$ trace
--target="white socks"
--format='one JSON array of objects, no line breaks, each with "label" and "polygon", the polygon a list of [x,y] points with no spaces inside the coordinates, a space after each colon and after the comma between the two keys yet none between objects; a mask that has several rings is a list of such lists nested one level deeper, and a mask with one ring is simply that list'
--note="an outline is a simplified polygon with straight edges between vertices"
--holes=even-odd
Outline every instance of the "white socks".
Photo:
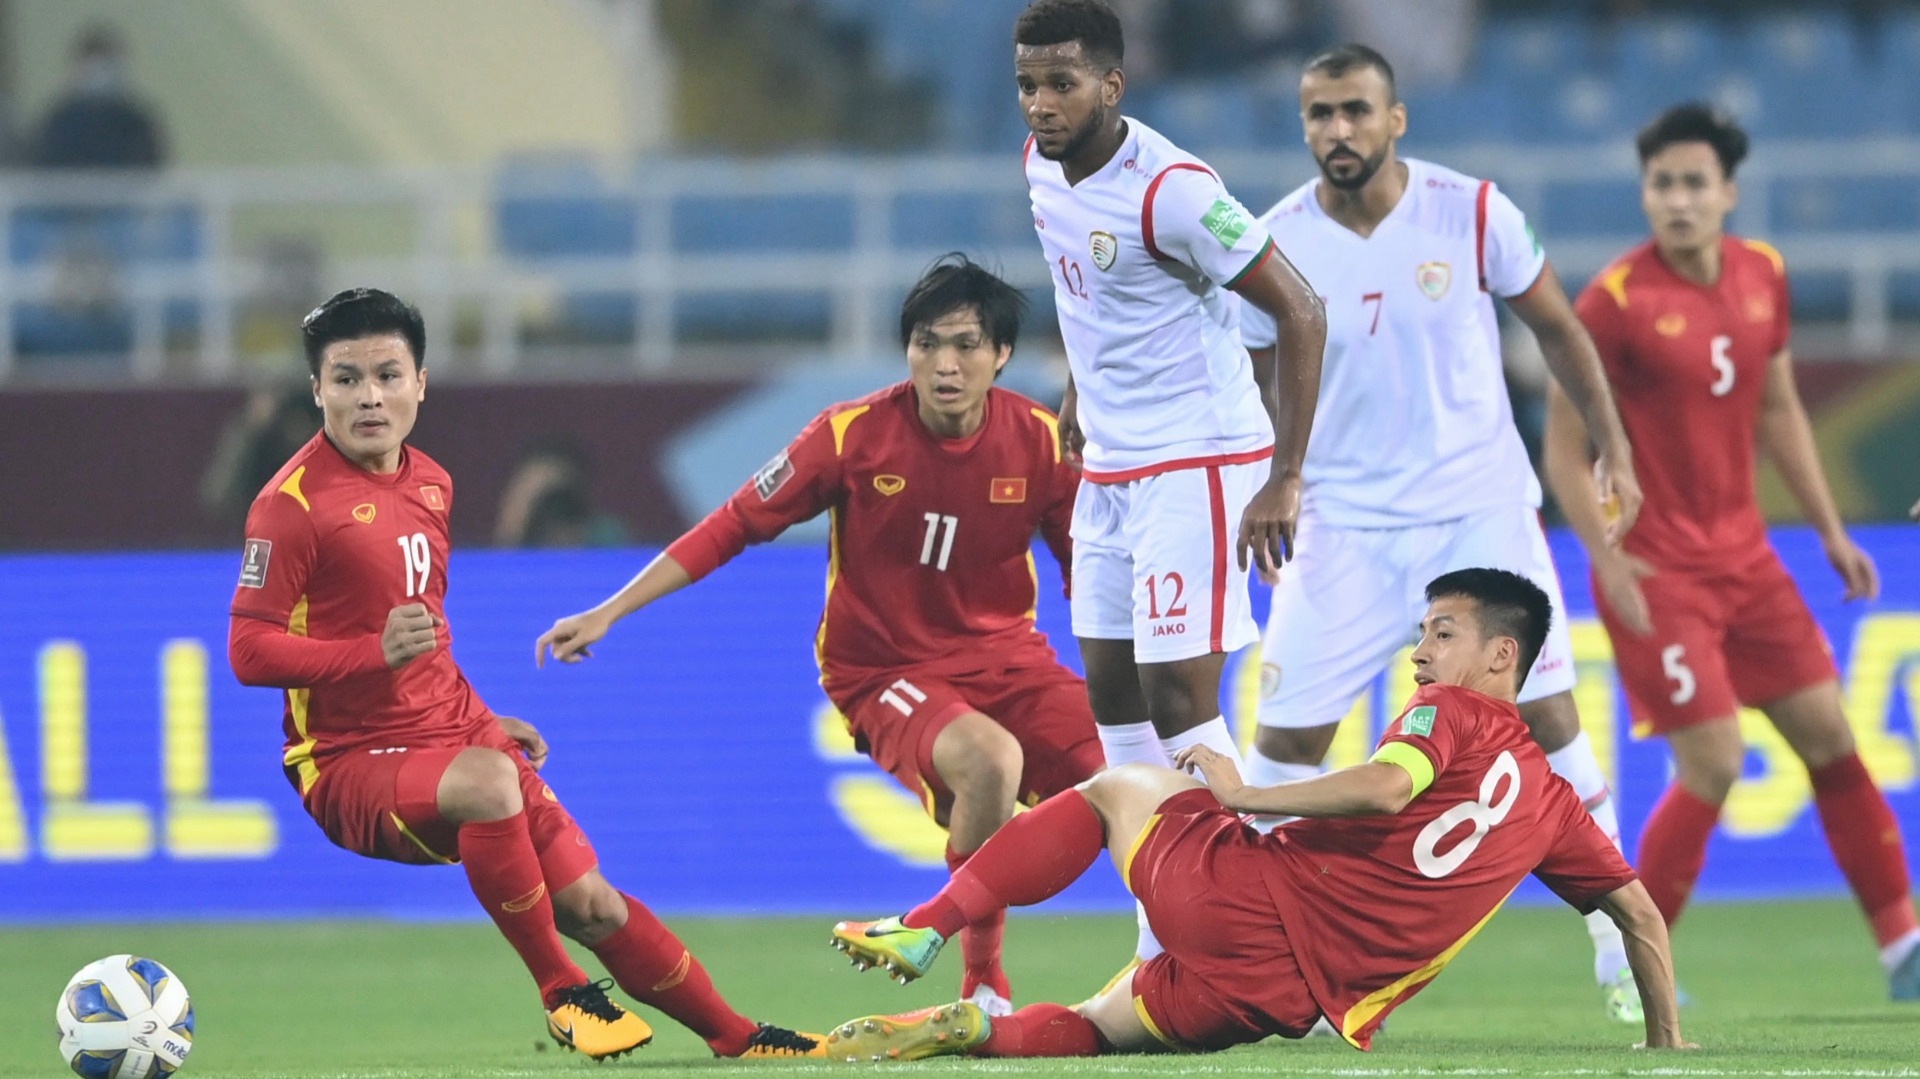
[{"label": "white socks", "polygon": [[1140,763],[1171,767],[1171,760],[1151,723],[1143,722],[1129,725],[1096,725],[1096,731],[1102,746],[1105,759],[1108,767],[1117,767],[1123,764]]},{"label": "white socks", "polygon": [[[1570,784],[1604,834],[1619,848],[1621,841],[1615,802],[1586,732],[1582,731],[1567,746],[1546,755],[1552,770]],[[1603,986],[1608,985],[1628,969],[1623,940],[1617,927],[1604,912],[1595,911],[1584,917],[1594,949],[1594,970],[1596,981]]]},{"label": "white socks", "polygon": [[1202,744],[1231,759],[1244,773],[1245,765],[1241,758],[1238,746],[1222,715],[1217,716],[1184,732],[1159,740],[1169,761],[1181,750],[1193,745]]},{"label": "white socks", "polygon": [[1915,948],[1920,948],[1920,930],[1913,930],[1880,950],[1880,956],[1884,969],[1890,974],[1900,965]]}]

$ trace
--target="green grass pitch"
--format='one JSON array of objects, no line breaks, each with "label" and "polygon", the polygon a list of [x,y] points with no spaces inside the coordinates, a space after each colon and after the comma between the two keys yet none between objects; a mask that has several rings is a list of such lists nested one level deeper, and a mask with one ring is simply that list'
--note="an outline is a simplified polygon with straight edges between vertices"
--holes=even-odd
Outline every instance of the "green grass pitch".
[{"label": "green grass pitch", "polygon": [[[1564,909],[1524,908],[1503,912],[1430,989],[1396,1013],[1369,1055],[1321,1038],[1295,1044],[1276,1040],[1218,1055],[1064,1061],[935,1061],[886,1067],[887,1071],[1047,1075],[1291,1075],[1388,1079],[1401,1076],[1646,1076],[1920,1077],[1920,1005],[1890,1005],[1866,930],[1851,905],[1835,902],[1698,905],[1682,924],[1677,943],[1677,969],[1695,1003],[1683,1013],[1683,1028],[1701,1052],[1650,1055],[1629,1050],[1636,1033],[1603,1021],[1582,924]],[[171,964],[193,991],[199,1036],[184,1077],[335,1077],[343,1079],[541,1076],[728,1076],[749,1072],[846,1073],[849,1065],[818,1062],[746,1064],[714,1060],[691,1034],[648,1012],[659,1033],[653,1044],[621,1061],[597,1066],[547,1045],[531,984],[490,926],[338,922],[23,927],[0,931],[0,1079],[67,1075],[55,1052],[52,1009],[64,980],[87,960],[128,950]],[[903,989],[876,972],[858,976],[826,943],[829,919],[675,919],[674,923],[737,1007],[751,1016],[814,1030],[863,1013],[909,1009],[945,1000],[957,989],[957,964]],[[1035,914],[1012,918],[1007,937],[1009,968],[1021,999],[1075,1001],[1100,986],[1131,949],[1131,918]]]}]

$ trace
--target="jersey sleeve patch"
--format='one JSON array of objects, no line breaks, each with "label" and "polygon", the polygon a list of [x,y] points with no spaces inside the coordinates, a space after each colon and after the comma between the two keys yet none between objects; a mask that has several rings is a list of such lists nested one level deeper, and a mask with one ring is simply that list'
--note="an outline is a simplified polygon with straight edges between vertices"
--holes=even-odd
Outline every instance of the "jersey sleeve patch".
[{"label": "jersey sleeve patch", "polygon": [[1224,249],[1231,251],[1252,225],[1252,219],[1237,205],[1226,198],[1216,198],[1201,219],[1202,226],[1219,241]]},{"label": "jersey sleeve patch", "polygon": [[783,450],[753,475],[752,484],[762,503],[767,501],[785,485],[793,476],[795,471],[787,451]]},{"label": "jersey sleeve patch", "polygon": [[1402,723],[1402,730],[1404,734],[1431,737],[1438,710],[1433,706],[1419,706],[1408,712]]},{"label": "jersey sleeve patch", "polygon": [[260,589],[265,588],[273,544],[269,539],[249,538],[245,540],[243,555],[243,563],[238,586],[246,588]]}]

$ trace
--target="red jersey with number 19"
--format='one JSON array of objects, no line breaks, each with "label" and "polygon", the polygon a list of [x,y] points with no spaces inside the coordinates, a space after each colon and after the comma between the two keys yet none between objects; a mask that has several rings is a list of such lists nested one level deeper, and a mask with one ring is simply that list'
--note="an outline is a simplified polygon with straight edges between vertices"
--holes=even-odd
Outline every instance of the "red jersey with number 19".
[{"label": "red jersey with number 19", "polygon": [[1787,278],[1781,255],[1766,243],[1727,236],[1722,238],[1722,271],[1716,284],[1706,287],[1678,276],[1649,241],[1608,266],[1580,295],[1575,308],[1597,346],[1634,451],[1634,466],[1646,498],[1637,522],[1624,538],[1623,548],[1662,569],[1739,570],[1770,551],[1755,493],[1756,435],[1770,360],[1787,346],[1790,328]]},{"label": "red jersey with number 19", "polygon": [[[233,628],[230,650],[235,668],[266,673],[250,680],[285,688],[285,765],[304,795],[332,754],[383,742],[402,747],[460,743],[493,720],[450,654],[451,634],[443,620],[452,486],[448,473],[418,449],[404,448],[399,470],[385,476],[368,472],[345,457],[322,432],[292,457],[268,483],[249,510],[241,578],[232,601]],[[392,607],[418,602],[442,619],[437,648],[393,672],[385,661],[380,639]],[[280,647],[270,664],[256,655],[274,640],[255,642],[264,629],[270,637],[307,638],[297,656]]]},{"label": "red jersey with number 19", "polygon": [[830,407],[722,506],[667,550],[697,581],[752,543],[768,541],[792,525],[827,512],[831,518],[827,600],[815,643],[825,686],[848,690],[880,674],[911,668],[930,674],[958,674],[1056,663],[1054,651],[1034,625],[1038,581],[1029,546],[1038,530],[1064,569],[1070,565],[1069,529],[1079,473],[1063,458],[1055,415],[1029,399],[998,387],[988,391],[982,428],[963,439],[940,439],[921,421],[912,382],[902,382],[858,400]]},{"label": "red jersey with number 19", "polygon": [[1295,821],[1276,829],[1270,840],[1277,857],[1267,865],[1267,885],[1310,993],[1321,1010],[1351,1043],[1365,1049],[1384,1015],[1429,983],[1481,929],[1529,873],[1582,912],[1636,877],[1564,780],[1554,775],[1513,704],[1455,686],[1431,685],[1420,689],[1382,737],[1376,759],[1400,758],[1413,773],[1431,767],[1432,782],[1399,814]]}]

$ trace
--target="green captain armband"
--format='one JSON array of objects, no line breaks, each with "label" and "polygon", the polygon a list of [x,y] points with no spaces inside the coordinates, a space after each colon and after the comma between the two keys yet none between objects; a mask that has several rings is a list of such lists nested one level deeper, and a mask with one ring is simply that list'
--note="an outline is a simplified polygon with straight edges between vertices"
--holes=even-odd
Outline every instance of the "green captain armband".
[{"label": "green captain armband", "polygon": [[1435,777],[1435,769],[1428,757],[1410,744],[1403,742],[1388,742],[1380,747],[1370,758],[1370,762],[1392,764],[1407,772],[1412,781],[1413,789],[1411,797],[1417,797],[1430,786]]}]

